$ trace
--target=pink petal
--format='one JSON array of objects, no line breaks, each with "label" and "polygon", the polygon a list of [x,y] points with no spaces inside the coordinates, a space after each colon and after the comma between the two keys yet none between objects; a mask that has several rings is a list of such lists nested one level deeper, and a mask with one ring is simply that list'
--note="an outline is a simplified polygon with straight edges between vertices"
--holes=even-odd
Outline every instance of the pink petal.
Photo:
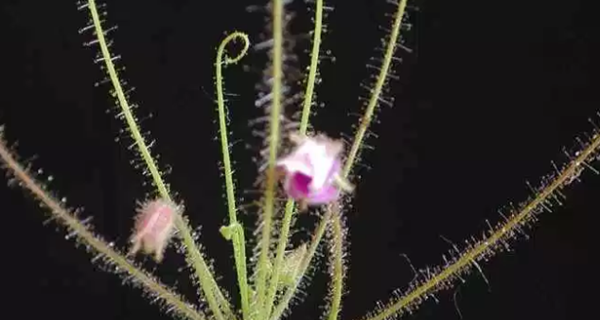
[{"label": "pink petal", "polygon": [[335,186],[331,185],[327,185],[327,186],[323,188],[317,192],[311,194],[306,198],[308,205],[317,205],[329,203],[336,200],[339,196],[340,192]]},{"label": "pink petal", "polygon": [[309,138],[297,144],[297,148],[289,154],[277,161],[278,168],[282,169],[285,175],[284,188],[288,196],[296,200],[305,200],[305,204],[314,205],[324,204],[335,200],[340,196],[340,191],[334,180],[335,176],[340,174],[341,168],[341,162],[339,158],[339,154],[342,146],[341,142],[333,141],[324,136],[318,136],[313,138]]},{"label": "pink petal", "polygon": [[328,173],[327,178],[328,183],[333,184],[333,179],[335,175],[339,175],[341,172],[342,167],[341,163],[339,159],[335,159]]}]

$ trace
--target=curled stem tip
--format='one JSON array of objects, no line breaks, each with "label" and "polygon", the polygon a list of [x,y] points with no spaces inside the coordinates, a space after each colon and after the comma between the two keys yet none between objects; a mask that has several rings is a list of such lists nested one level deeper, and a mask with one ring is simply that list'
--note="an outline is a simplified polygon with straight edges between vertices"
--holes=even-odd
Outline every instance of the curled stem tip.
[{"label": "curled stem tip", "polygon": [[[242,305],[242,311],[244,319],[248,320],[250,316],[246,260],[245,243],[243,228],[237,221],[237,213],[235,195],[235,186],[233,180],[233,172],[231,164],[226,115],[226,109],[224,96],[222,66],[236,63],[242,59],[248,51],[249,45],[249,41],[248,36],[244,33],[236,31],[227,36],[218,47],[215,65],[217,98],[217,107],[218,111],[220,139],[223,161],[223,166],[226,189],[227,204],[230,223],[230,227],[226,227],[221,229],[225,237],[232,241],[234,252],[234,256]],[[244,46],[236,56],[231,57],[226,55],[225,50],[226,46],[231,42],[237,40],[241,40]]]}]

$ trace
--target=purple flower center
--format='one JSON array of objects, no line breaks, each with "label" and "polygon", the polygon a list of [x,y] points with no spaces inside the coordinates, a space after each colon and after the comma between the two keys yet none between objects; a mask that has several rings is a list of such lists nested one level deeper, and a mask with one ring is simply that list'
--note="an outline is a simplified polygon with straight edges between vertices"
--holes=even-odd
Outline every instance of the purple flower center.
[{"label": "purple flower center", "polygon": [[292,178],[293,188],[299,192],[304,196],[307,196],[309,193],[309,186],[313,178],[309,176],[302,173],[296,172]]}]

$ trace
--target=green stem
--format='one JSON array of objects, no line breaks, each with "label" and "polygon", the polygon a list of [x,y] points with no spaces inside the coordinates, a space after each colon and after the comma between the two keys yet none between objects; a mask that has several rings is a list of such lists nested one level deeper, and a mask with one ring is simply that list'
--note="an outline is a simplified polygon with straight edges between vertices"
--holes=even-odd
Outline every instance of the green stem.
[{"label": "green stem", "polygon": [[353,144],[348,155],[343,172],[345,177],[347,177],[351,171],[357,159],[358,152],[362,146],[365,135],[371,123],[375,109],[379,104],[379,99],[383,90],[392,62],[399,37],[401,29],[403,16],[404,16],[407,0],[399,0],[398,7],[393,24],[392,30],[387,45],[381,68],[377,78],[375,86],[372,90],[372,94],[361,120],[358,130],[356,132]]},{"label": "green stem", "polygon": [[[398,6],[394,20],[391,33],[387,45],[381,69],[371,96],[364,114],[361,119],[360,125],[357,131],[343,170],[342,175],[345,179],[348,177],[357,159],[358,152],[363,143],[365,134],[369,127],[376,107],[392,63],[397,41],[400,35],[401,26],[406,7],[407,0],[399,0]],[[306,271],[323,236],[327,225],[332,217],[331,206],[326,211],[323,218],[317,227],[307,254],[295,286],[289,288],[284,295],[279,304],[275,309],[270,319],[275,320],[280,318],[290,302],[296,291],[299,284],[303,278]],[[339,294],[334,294],[332,302],[332,306],[341,302],[335,300],[336,298],[341,299],[342,286],[338,286]]]},{"label": "green stem", "polygon": [[312,49],[311,50],[311,61],[304,98],[301,119],[300,128],[299,130],[301,134],[305,134],[307,130],[313,102],[313,97],[320,54],[320,49],[322,33],[323,13],[323,0],[317,0],[315,6],[315,12]]},{"label": "green stem", "polygon": [[336,320],[340,311],[341,301],[344,284],[344,272],[345,274],[343,256],[344,234],[340,213],[341,215],[339,204],[335,204],[336,208],[331,220],[333,233],[331,241],[332,241],[333,257],[332,270],[333,274],[332,278],[333,286],[331,289],[332,296],[331,297],[331,304],[328,317],[328,320]]},{"label": "green stem", "polygon": [[273,22],[273,46],[272,61],[273,65],[272,82],[272,103],[270,107],[269,138],[269,150],[265,192],[264,197],[263,220],[262,236],[260,242],[260,254],[258,263],[257,292],[257,305],[259,312],[259,319],[265,319],[267,311],[264,308],[267,274],[268,270],[267,266],[269,254],[272,218],[274,207],[276,179],[275,166],[280,136],[280,116],[282,111],[283,49],[283,0],[272,0]]},{"label": "green stem", "polygon": [[132,282],[142,284],[149,293],[165,301],[169,308],[190,319],[197,320],[204,320],[205,316],[201,312],[196,310],[179,296],[166,287],[155,280],[154,277],[143,270],[138,268],[124,256],[120,253],[116,251],[103,240],[95,235],[81,222],[71,213],[49,194],[43,188],[21,164],[12,156],[5,143],[0,136],[0,158],[6,165],[6,169],[9,170],[16,179],[21,182],[21,186],[31,192],[35,198],[39,199],[50,211],[51,215],[68,227],[69,231],[84,243],[97,252],[105,259],[130,275]]},{"label": "green stem", "polygon": [[[146,164],[155,185],[160,196],[169,201],[172,201],[170,194],[153,159],[136,122],[126,98],[110,53],[107,45],[97,9],[94,0],[88,0],[88,7],[90,11],[98,41],[108,74],[113,85],[115,94],[132,137],[136,144],[139,152]],[[229,319],[233,319],[234,315],[229,306],[228,302],[223,295],[208,267],[191,234],[191,231],[181,215],[176,215],[175,222],[176,227],[186,249],[188,257],[188,261],[191,262],[209,305],[217,320],[225,320],[221,308],[226,312]]]},{"label": "green stem", "polygon": [[326,231],[327,223],[331,220],[333,211],[329,206],[326,210],[324,215],[316,229],[309,247],[300,267],[296,282],[284,294],[281,300],[274,310],[270,318],[268,319],[275,320],[280,319],[284,312],[287,308],[298,288],[315,254],[321,239]]},{"label": "green stem", "polygon": [[546,202],[563,188],[569,179],[581,172],[581,167],[587,164],[597,153],[600,148],[600,136],[596,136],[583,150],[579,151],[564,170],[549,184],[542,190],[537,193],[535,198],[509,219],[500,223],[494,228],[494,232],[486,238],[480,240],[473,246],[464,251],[459,258],[450,264],[443,267],[439,273],[432,275],[425,281],[413,287],[403,296],[393,298],[387,303],[380,303],[384,305],[362,319],[367,320],[385,320],[396,316],[404,310],[415,304],[425,299],[429,295],[441,288],[450,288],[450,282],[468,267],[473,266],[479,268],[477,261],[482,259],[486,261],[490,258],[489,253],[494,252],[493,248],[506,241],[507,237],[512,238],[523,226],[528,219],[532,219],[538,209],[545,206]]},{"label": "green stem", "polygon": [[[216,70],[216,83],[219,127],[226,191],[229,218],[230,226],[233,226],[233,231],[231,239],[233,244],[235,262],[242,307],[243,318],[246,320],[250,319],[246,258],[245,239],[242,226],[237,222],[237,213],[235,197],[235,187],[233,181],[233,173],[231,168],[230,151],[228,139],[228,132],[226,118],[226,114],[223,90],[223,80],[222,69],[223,65],[227,65],[237,63],[247,52],[250,42],[246,34],[239,32],[234,32],[226,37],[221,43],[218,48],[215,66]],[[223,58],[227,44],[236,39],[241,39],[244,43],[244,48],[235,58],[227,57]]]},{"label": "green stem", "polygon": [[[311,60],[302,111],[300,127],[299,131],[301,135],[305,135],[307,130],[311,111],[312,102],[319,59],[322,29],[323,11],[323,0],[317,0],[315,10],[315,23],[313,35],[313,42],[311,54]],[[265,319],[269,318],[274,302],[284,257],[288,241],[289,233],[291,227],[291,223],[294,211],[294,202],[291,198],[286,202],[284,214],[273,270],[268,289],[265,309],[268,313]]]}]

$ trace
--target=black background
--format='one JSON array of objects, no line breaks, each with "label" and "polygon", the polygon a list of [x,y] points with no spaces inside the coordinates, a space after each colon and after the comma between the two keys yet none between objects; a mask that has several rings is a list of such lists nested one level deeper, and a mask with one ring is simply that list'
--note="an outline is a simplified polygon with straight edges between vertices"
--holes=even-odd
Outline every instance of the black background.
[{"label": "black background", "polygon": [[[393,108],[383,107],[372,130],[380,136],[367,142],[376,149],[365,153],[354,205],[346,214],[350,229],[349,270],[342,319],[358,319],[396,288],[404,288],[414,275],[403,254],[408,255],[416,268],[437,265],[450,246],[441,236],[460,244],[486,228],[485,220],[498,221],[498,208],[527,199],[526,179],[536,184],[541,176],[552,171],[551,160],[561,165],[567,160],[560,148],[574,145],[576,136],[593,132],[588,120],[598,109],[597,83],[600,27],[591,1],[427,1],[415,3],[421,10],[410,15],[415,28],[408,34],[413,53],[399,53],[406,61],[394,68],[401,78],[392,82],[390,96],[397,98]],[[140,183],[146,180],[128,164],[135,154],[126,150],[130,142],[119,130],[125,127],[115,119],[107,85],[93,87],[104,76],[93,60],[98,48],[84,48],[82,44],[93,39],[91,33],[77,34],[87,23],[87,12],[78,12],[73,1],[3,1],[0,10],[1,59],[0,123],[5,124],[5,138],[11,143],[18,141],[18,152],[25,160],[37,155],[32,164],[54,178],[47,186],[74,207],[85,207],[84,216],[92,215],[95,230],[122,247],[126,246],[136,200],[142,200],[150,189]],[[173,170],[167,178],[194,224],[202,226],[200,239],[233,298],[237,299],[230,247],[217,231],[225,221],[224,188],[219,172],[220,148],[216,138],[213,68],[215,50],[225,31],[246,30],[254,41],[264,29],[265,13],[247,13],[246,6],[261,3],[233,1],[108,1],[108,25],[120,27],[110,35],[126,69],[122,77],[136,89],[133,95],[143,127],[158,141],[155,150]],[[551,213],[544,213],[529,233],[531,239],[511,242],[514,252],[500,254],[482,266],[490,286],[476,272],[466,278],[466,283],[437,295],[439,302],[427,301],[411,319],[460,319],[457,306],[464,319],[575,319],[594,312],[596,285],[592,255],[597,252],[595,218],[600,208],[600,180],[589,171],[568,192],[566,205]],[[64,239],[65,231],[51,223],[44,227],[44,209],[18,189],[1,184],[2,314],[27,319],[165,319],[169,318],[114,275],[89,262],[91,255]],[[317,87],[319,101],[325,103],[312,121],[316,129],[337,136],[350,133],[361,103],[357,99],[368,95],[358,84],[375,71],[365,68],[370,57],[379,55],[380,40],[394,7],[382,1],[328,1],[336,9],[327,17],[328,30],[323,45],[336,59],[322,62],[323,83]],[[239,66],[226,70],[226,87],[230,94],[231,123],[238,174],[239,195],[250,189],[257,169],[251,158],[259,151],[246,122],[262,114],[253,105],[265,54],[254,53]],[[326,278],[321,271],[306,290],[308,298],[293,309],[293,319],[313,319],[322,315]],[[177,272],[184,263],[171,248],[160,276],[194,300],[195,294],[185,273]],[[300,36],[310,29],[310,15],[299,0],[293,5],[301,68],[308,60],[302,50],[310,44]],[[302,217],[300,223],[309,226],[316,218]],[[140,257],[149,269],[155,264]]]}]

